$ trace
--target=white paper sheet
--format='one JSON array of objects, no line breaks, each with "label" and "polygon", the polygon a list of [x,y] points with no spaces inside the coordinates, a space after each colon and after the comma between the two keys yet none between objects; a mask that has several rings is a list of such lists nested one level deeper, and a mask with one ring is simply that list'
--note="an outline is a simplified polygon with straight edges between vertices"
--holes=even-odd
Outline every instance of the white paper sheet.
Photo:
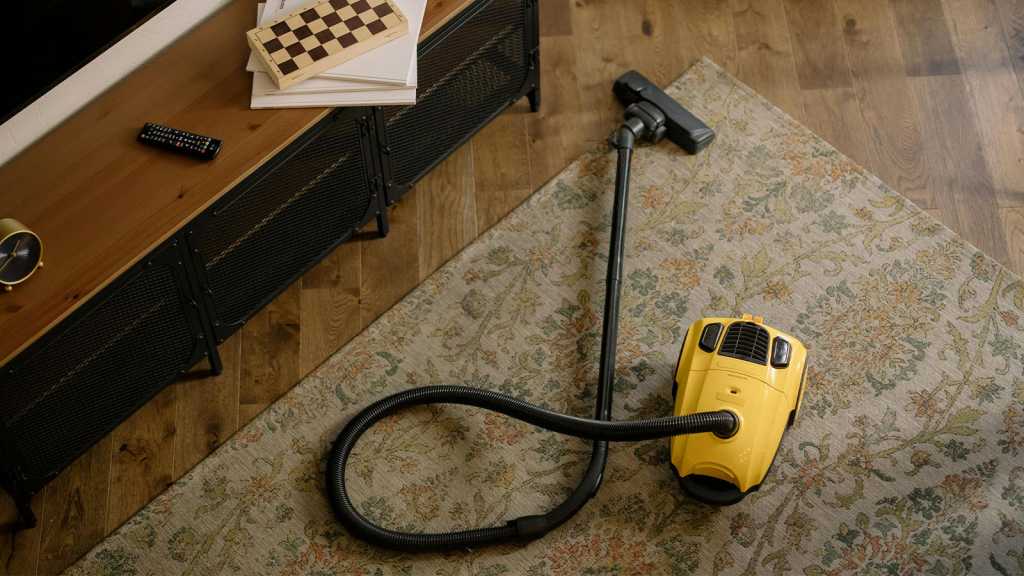
[{"label": "white paper sheet", "polygon": [[279,90],[267,74],[258,72],[253,75],[253,95],[309,94],[317,94],[351,92],[360,92],[390,90],[404,90],[410,88],[416,88],[416,86],[404,86],[334,79],[328,79],[316,77],[303,81],[284,90]]},{"label": "white paper sheet", "polygon": [[338,93],[334,94],[295,94],[253,95],[251,105],[252,109],[271,108],[337,107],[385,105],[400,105],[415,104],[416,96],[416,88],[394,89]]}]

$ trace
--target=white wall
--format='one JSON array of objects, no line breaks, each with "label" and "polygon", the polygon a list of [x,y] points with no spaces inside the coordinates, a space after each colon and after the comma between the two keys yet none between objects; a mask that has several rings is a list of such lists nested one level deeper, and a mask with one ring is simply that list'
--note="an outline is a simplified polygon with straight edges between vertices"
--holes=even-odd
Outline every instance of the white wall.
[{"label": "white wall", "polygon": [[0,164],[4,163],[126,75],[231,0],[177,0],[159,13],[0,126]]}]

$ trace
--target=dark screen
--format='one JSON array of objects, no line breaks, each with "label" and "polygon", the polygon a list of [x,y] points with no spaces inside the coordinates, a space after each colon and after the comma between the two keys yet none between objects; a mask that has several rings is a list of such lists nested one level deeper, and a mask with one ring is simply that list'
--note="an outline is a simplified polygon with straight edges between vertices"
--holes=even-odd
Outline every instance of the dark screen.
[{"label": "dark screen", "polygon": [[8,119],[146,20],[170,4],[172,0],[20,0],[3,3],[0,19],[8,33],[0,34],[0,53],[5,55],[4,86],[0,93],[0,123]]}]

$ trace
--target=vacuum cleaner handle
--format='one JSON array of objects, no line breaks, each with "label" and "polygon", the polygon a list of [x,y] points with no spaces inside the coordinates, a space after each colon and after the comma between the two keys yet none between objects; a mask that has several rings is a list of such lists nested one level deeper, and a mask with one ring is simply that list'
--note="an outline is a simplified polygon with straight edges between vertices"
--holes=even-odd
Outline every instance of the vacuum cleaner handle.
[{"label": "vacuum cleaner handle", "polygon": [[617,98],[626,106],[640,102],[648,102],[662,111],[666,117],[667,136],[670,140],[690,153],[695,154],[707,147],[716,137],[712,129],[637,71],[633,70],[622,75],[614,82],[613,91]]}]

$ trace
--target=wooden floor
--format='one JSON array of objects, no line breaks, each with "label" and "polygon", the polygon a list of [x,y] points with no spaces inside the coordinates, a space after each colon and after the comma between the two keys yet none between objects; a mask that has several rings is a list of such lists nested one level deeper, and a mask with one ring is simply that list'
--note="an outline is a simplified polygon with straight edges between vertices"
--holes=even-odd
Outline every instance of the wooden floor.
[{"label": "wooden floor", "polygon": [[347,243],[273,302],[222,347],[226,371],[219,378],[193,378],[170,387],[79,460],[34,500],[42,526],[16,535],[0,534],[0,574],[54,574],[66,567],[224,441],[468,243],[493,224],[588,147],[601,145],[621,113],[610,92],[612,78],[633,67],[662,84],[670,82],[703,54],[710,57],[988,253],[1020,273],[1024,271],[1024,0],[540,0],[543,107],[533,115],[521,101],[448,159],[394,209],[389,238]]}]

